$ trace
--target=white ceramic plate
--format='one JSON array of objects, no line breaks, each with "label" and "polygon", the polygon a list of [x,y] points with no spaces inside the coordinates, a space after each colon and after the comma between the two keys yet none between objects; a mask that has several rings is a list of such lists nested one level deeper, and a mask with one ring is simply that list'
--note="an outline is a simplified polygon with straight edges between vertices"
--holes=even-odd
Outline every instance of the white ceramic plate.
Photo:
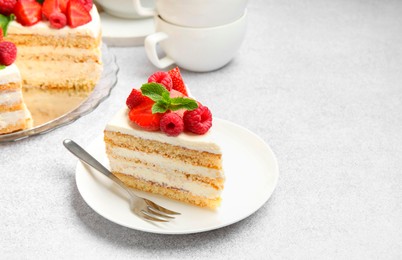
[{"label": "white ceramic plate", "polygon": [[[148,198],[165,207],[183,213],[170,223],[150,223],[139,218],[130,211],[126,194],[114,183],[105,176],[81,162],[77,163],[76,174],[76,180],[79,192],[90,207],[105,218],[120,225],[147,232],[166,234],[184,234],[201,232],[220,228],[237,222],[249,216],[259,209],[269,198],[274,190],[278,180],[278,167],[276,157],[268,145],[259,137],[245,128],[224,120],[214,118],[214,125],[217,129],[220,137],[220,144],[223,154],[223,166],[226,177],[225,189],[222,194],[222,204],[216,211],[200,208],[144,192],[137,192],[142,196]],[[109,166],[105,151],[103,139],[100,135],[86,150],[107,167]]]}]

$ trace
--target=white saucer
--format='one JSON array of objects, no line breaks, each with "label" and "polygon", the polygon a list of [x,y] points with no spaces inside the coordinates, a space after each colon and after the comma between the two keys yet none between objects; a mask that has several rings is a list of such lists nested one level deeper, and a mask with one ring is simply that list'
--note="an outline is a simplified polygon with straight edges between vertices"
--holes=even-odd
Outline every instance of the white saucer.
[{"label": "white saucer", "polygon": [[[245,128],[224,120],[214,118],[214,126],[217,130],[223,155],[223,167],[226,177],[225,187],[222,196],[222,204],[216,211],[200,208],[144,192],[136,191],[139,195],[150,199],[163,206],[183,214],[170,223],[150,223],[139,218],[130,211],[127,194],[108,178],[79,161],[76,170],[76,181],[78,189],[83,198],[90,207],[99,214],[111,221],[126,227],[147,232],[165,234],[184,234],[201,232],[220,228],[237,222],[249,216],[259,209],[269,199],[277,184],[279,172],[276,157],[268,145],[259,137]],[[107,167],[109,167],[102,136],[99,136],[86,150]]]},{"label": "white saucer", "polygon": [[154,17],[143,19],[124,19],[115,17],[108,14],[102,11],[100,14],[101,19],[103,40],[108,46],[140,46],[144,44],[144,40],[146,36],[154,32],[155,32],[154,23]]}]

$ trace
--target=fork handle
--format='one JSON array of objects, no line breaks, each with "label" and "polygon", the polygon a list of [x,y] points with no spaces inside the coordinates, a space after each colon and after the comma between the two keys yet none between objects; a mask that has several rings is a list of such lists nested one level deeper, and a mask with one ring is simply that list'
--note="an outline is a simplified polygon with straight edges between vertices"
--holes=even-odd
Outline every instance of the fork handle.
[{"label": "fork handle", "polygon": [[114,181],[127,191],[128,193],[133,194],[125,185],[123,182],[114,175],[98,161],[80,146],[72,140],[68,139],[67,139],[63,141],[63,145],[74,155],[79,159],[89,165]]}]

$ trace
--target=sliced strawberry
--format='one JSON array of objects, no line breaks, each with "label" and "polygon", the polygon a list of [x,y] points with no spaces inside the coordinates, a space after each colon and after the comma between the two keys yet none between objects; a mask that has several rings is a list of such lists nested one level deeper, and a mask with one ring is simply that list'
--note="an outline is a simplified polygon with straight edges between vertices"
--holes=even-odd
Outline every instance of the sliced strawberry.
[{"label": "sliced strawberry", "polygon": [[143,96],[140,90],[136,89],[132,89],[131,93],[130,94],[126,100],[126,104],[127,106],[130,110],[139,105],[143,102],[146,101],[152,101],[151,99],[146,96]]},{"label": "sliced strawberry", "polygon": [[162,113],[158,113],[152,114],[152,107],[154,103],[152,100],[148,101],[148,100],[141,103],[141,104],[134,108],[129,112],[129,119],[136,124],[142,128],[149,131],[156,131],[160,129],[160,120],[163,114]]},{"label": "sliced strawberry", "polygon": [[69,0],[58,0],[59,4],[60,11],[65,14],[67,13],[67,7]]},{"label": "sliced strawberry", "polygon": [[70,0],[67,6],[67,17],[68,25],[72,28],[79,27],[77,26],[83,25],[91,21],[92,19],[90,14],[86,9],[81,1],[82,0]]},{"label": "sliced strawberry", "polygon": [[87,11],[90,12],[90,9],[91,11],[93,5],[93,1],[91,0],[80,0]]},{"label": "sliced strawberry", "polygon": [[172,80],[173,84],[173,89],[178,91],[182,93],[186,96],[188,96],[188,93],[185,85],[181,75],[180,70],[178,67],[175,68],[169,71],[168,72]]},{"label": "sliced strawberry", "polygon": [[42,9],[42,14],[48,19],[49,19],[50,15],[55,12],[61,12],[61,10],[59,7],[59,5],[58,0],[46,0],[43,2]]},{"label": "sliced strawberry", "polygon": [[30,26],[35,24],[40,21],[42,17],[42,13],[41,11],[42,7],[39,3],[34,0],[19,0],[16,4],[14,8],[14,13],[19,23],[25,26]]}]

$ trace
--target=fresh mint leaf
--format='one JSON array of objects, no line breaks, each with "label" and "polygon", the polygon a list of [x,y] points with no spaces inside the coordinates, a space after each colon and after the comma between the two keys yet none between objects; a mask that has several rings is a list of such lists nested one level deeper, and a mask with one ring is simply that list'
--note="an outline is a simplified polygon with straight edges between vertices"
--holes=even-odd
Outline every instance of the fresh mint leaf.
[{"label": "fresh mint leaf", "polygon": [[162,93],[167,93],[168,97],[169,95],[169,93],[164,86],[158,83],[146,83],[141,86],[141,91],[143,95],[148,97],[154,101],[157,102],[163,99],[163,95],[167,95]]},{"label": "fresh mint leaf", "polygon": [[170,102],[170,106],[169,109],[173,111],[179,110],[180,109],[193,110],[199,107],[196,101],[192,99],[188,98],[181,97],[177,97],[175,98],[171,98]]},{"label": "fresh mint leaf", "polygon": [[10,16],[6,16],[2,14],[0,14],[0,27],[1,27],[3,31],[3,35],[6,36],[7,36],[7,32],[9,23],[15,19],[15,15],[13,14],[8,15]]},{"label": "fresh mint leaf", "polygon": [[165,103],[167,102],[161,101],[157,101],[152,107],[152,112],[153,114],[158,113],[165,113],[169,108],[169,104]]},{"label": "fresh mint leaf", "polygon": [[0,65],[0,70],[5,69],[7,67],[4,65]]}]

